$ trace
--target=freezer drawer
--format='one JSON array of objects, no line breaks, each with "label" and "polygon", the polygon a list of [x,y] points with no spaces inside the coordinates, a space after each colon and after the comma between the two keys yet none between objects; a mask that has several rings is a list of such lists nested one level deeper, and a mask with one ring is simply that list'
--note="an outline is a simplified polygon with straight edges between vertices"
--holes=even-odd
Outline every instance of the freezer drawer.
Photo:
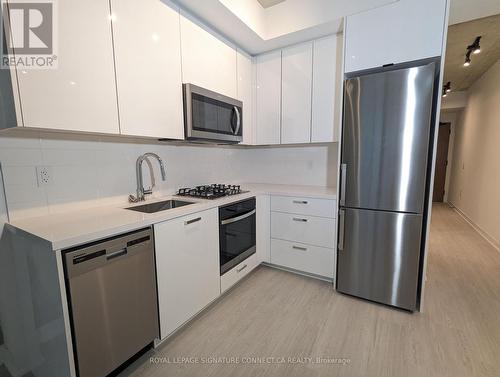
[{"label": "freezer drawer", "polygon": [[339,239],[343,241],[342,250],[338,250],[337,291],[412,311],[416,309],[416,305],[422,221],[422,215],[408,214],[356,209],[343,209],[344,213],[343,234],[339,234]]},{"label": "freezer drawer", "polygon": [[431,120],[434,74],[434,62],[428,65],[372,74],[349,79],[345,82],[345,94],[342,153],[341,206],[353,208],[363,208],[402,212],[422,213],[424,200]]}]

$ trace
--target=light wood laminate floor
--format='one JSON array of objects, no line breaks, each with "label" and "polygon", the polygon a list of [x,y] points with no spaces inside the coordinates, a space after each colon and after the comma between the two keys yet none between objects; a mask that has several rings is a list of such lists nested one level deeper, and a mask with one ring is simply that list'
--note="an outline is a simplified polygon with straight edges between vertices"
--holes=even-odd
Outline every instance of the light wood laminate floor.
[{"label": "light wood laminate floor", "polygon": [[[457,214],[445,205],[436,205],[433,212],[424,313],[410,314],[336,293],[328,283],[261,266],[233,290],[167,343],[144,357],[123,374],[140,377],[181,376],[211,376],[215,377],[236,376],[500,376],[500,254],[478,234]],[[288,361],[288,357],[343,358],[351,360],[347,365],[307,362],[294,364]],[[275,363],[269,363],[270,359],[261,359],[262,363],[244,364],[248,357],[275,357]],[[203,364],[204,358],[227,358],[226,362]],[[195,358],[176,365],[175,358]],[[158,363],[151,363],[148,357],[157,357]],[[231,363],[230,358],[237,358],[237,362]]]}]

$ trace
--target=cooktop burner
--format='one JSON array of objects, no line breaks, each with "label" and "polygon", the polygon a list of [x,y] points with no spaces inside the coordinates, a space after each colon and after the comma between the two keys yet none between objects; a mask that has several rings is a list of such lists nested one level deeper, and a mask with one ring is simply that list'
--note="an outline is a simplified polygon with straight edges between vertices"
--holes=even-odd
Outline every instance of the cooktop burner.
[{"label": "cooktop burner", "polygon": [[214,199],[244,193],[249,191],[243,191],[239,185],[212,184],[208,185],[197,186],[194,188],[183,188],[179,189],[177,195],[182,196],[194,197],[206,199]]}]

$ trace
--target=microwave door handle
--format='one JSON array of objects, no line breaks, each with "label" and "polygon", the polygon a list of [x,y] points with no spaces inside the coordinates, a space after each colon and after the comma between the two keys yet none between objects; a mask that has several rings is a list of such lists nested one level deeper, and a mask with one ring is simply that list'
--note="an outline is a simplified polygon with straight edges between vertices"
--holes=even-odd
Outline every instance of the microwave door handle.
[{"label": "microwave door handle", "polygon": [[236,114],[236,131],[235,129],[234,133],[236,136],[239,132],[241,125],[241,119],[240,112],[238,108],[239,107],[234,106],[233,108]]}]

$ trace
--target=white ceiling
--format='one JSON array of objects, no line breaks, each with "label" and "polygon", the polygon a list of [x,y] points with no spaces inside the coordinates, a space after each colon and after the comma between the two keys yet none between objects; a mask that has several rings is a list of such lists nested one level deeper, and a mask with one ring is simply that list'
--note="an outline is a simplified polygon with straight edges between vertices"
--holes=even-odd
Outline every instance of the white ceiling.
[{"label": "white ceiling", "polygon": [[205,22],[217,31],[252,55],[275,49],[330,34],[341,32],[343,27],[343,20],[345,16],[391,3],[398,0],[286,0],[265,9],[258,0],[174,0],[179,5]]},{"label": "white ceiling", "polygon": [[261,5],[263,8],[267,8],[275,5],[284,1],[286,0],[257,0]]},{"label": "white ceiling", "polygon": [[[199,18],[225,37],[249,53],[253,55],[330,34],[341,32],[343,28],[343,17],[395,2],[400,0],[172,0]],[[500,13],[500,0],[451,0],[450,19],[450,25]]]},{"label": "white ceiling", "polygon": [[498,14],[500,13],[500,0],[451,0],[449,23],[451,25],[476,19]]}]

